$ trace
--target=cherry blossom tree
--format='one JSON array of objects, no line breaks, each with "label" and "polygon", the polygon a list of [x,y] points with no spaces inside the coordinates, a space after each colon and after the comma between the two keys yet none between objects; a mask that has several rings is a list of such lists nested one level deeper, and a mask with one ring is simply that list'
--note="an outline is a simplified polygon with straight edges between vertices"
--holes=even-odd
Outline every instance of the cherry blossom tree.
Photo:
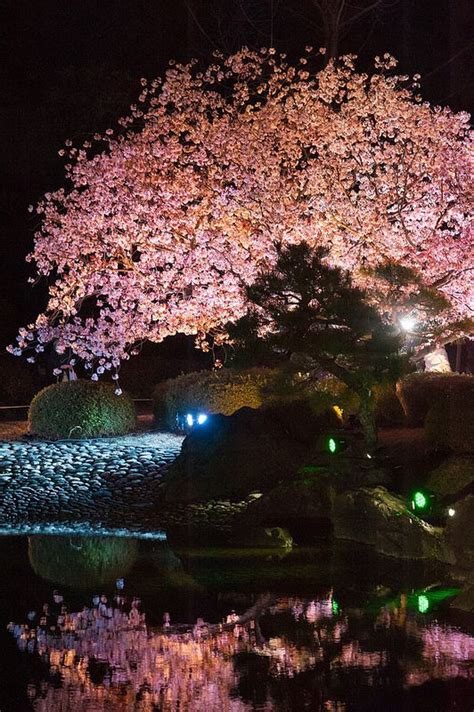
[{"label": "cherry blossom tree", "polygon": [[474,305],[472,234],[470,230],[469,178],[471,169],[468,114],[430,106],[418,96],[418,78],[393,75],[394,59],[387,55],[377,59],[373,74],[357,72],[352,55],[317,70],[319,54],[309,49],[296,67],[272,49],[255,52],[245,49],[228,58],[217,53],[214,62],[201,72],[195,60],[185,65],[171,65],[163,80],[142,81],[142,92],[130,115],[119,121],[119,132],[110,129],[77,147],[66,141],[66,186],[45,196],[34,209],[40,220],[31,256],[39,277],[49,278],[49,303],[34,325],[21,330],[13,354],[27,353],[31,360],[51,342],[66,361],[82,359],[95,381],[104,371],[113,370],[145,339],[158,342],[175,333],[194,334],[204,348],[209,337],[220,341],[222,325],[238,318],[246,311],[245,287],[276,260],[275,244],[307,243],[328,248],[328,263],[350,269],[355,284],[374,285],[374,303],[384,310],[376,275],[378,267],[394,262],[412,271],[423,286],[441,291],[447,304],[425,339],[439,339],[448,332],[466,333]]}]

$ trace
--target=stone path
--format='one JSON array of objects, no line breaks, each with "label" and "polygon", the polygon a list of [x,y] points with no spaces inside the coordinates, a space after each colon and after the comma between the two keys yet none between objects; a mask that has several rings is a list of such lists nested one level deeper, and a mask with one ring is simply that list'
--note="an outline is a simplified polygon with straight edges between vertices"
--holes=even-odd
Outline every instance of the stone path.
[{"label": "stone path", "polygon": [[152,524],[156,527],[151,511],[165,468],[178,454],[183,440],[181,436],[164,433],[146,433],[137,435],[81,441],[64,441],[0,442],[0,529],[21,527],[43,522],[74,523],[79,520],[96,526],[129,527],[135,529]]}]

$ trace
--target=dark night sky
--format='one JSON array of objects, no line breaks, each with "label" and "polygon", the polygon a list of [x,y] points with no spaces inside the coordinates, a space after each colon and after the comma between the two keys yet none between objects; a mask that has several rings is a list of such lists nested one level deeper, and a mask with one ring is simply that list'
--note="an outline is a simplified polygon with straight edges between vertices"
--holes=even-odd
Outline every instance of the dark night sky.
[{"label": "dark night sky", "polygon": [[[195,55],[205,60],[216,47],[230,53],[241,46],[269,46],[271,42],[280,50],[298,58],[305,44],[322,45],[321,30],[310,0],[1,0],[0,11],[1,40],[0,45],[1,174],[0,179],[0,343],[7,344],[21,324],[34,318],[44,303],[44,288],[31,289],[26,282],[28,268],[23,259],[31,248],[35,223],[26,208],[45,192],[62,185],[62,163],[57,153],[66,138],[80,140],[115,123],[139,93],[138,78],[160,75],[170,58],[185,59]],[[367,62],[375,53],[389,51],[399,57],[401,71],[426,75],[423,92],[427,99],[459,109],[472,109],[474,84],[471,70],[473,26],[472,0],[385,0],[376,17],[368,13],[341,42],[341,50],[358,53]]]}]

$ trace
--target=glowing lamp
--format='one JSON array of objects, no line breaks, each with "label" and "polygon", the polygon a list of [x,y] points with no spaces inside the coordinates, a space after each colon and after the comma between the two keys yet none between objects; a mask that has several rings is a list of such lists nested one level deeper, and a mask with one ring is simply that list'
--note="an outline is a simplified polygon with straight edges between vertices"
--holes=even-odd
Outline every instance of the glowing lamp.
[{"label": "glowing lamp", "polygon": [[417,323],[416,319],[412,316],[407,315],[407,316],[402,317],[400,320],[400,324],[401,328],[405,331],[410,332],[415,328]]},{"label": "glowing lamp", "polygon": [[417,606],[418,610],[420,613],[424,613],[428,611],[429,607],[429,600],[427,596],[425,595],[419,595],[417,598]]},{"label": "glowing lamp", "polygon": [[189,427],[192,427],[194,424],[194,419],[192,414],[188,413],[186,416],[186,422]]},{"label": "glowing lamp", "polygon": [[455,514],[455,509],[451,507],[447,509],[448,516],[453,517]]},{"label": "glowing lamp", "polygon": [[327,442],[327,446],[328,450],[331,454],[335,454],[337,451],[338,447],[338,443],[336,439],[332,437],[330,437]]},{"label": "glowing lamp", "polygon": [[415,491],[412,496],[411,504],[413,510],[425,510],[429,505],[429,500],[425,493],[421,491]]},{"label": "glowing lamp", "polygon": [[197,421],[198,425],[200,425],[204,424],[207,420],[208,416],[205,414],[200,413],[197,417]]}]

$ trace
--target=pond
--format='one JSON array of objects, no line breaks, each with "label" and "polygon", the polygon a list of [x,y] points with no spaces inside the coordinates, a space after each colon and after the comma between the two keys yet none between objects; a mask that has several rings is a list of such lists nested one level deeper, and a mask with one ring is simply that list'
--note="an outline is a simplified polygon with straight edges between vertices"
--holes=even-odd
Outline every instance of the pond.
[{"label": "pond", "polygon": [[345,546],[323,545],[286,551],[172,547],[158,536],[138,537],[37,533],[30,536],[4,536],[0,538],[0,631],[2,654],[0,705],[1,712],[32,710],[43,712],[187,711],[192,712],[296,711],[461,711],[472,712],[474,695],[472,661],[474,657],[473,620],[450,611],[448,604],[456,589],[441,588],[439,571],[429,566],[394,562]]}]

